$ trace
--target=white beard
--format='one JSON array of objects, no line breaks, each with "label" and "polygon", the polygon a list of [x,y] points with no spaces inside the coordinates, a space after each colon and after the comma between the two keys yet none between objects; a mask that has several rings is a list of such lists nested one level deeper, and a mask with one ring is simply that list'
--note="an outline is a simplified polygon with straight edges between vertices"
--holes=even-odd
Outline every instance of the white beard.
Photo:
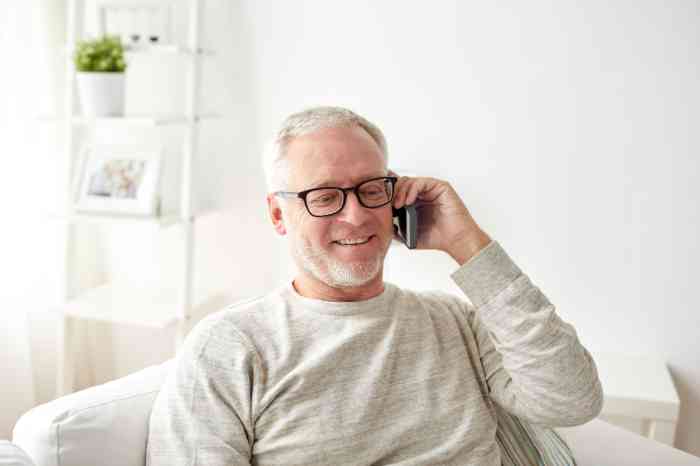
[{"label": "white beard", "polygon": [[294,248],[302,268],[320,281],[332,287],[356,287],[364,285],[376,277],[380,271],[383,263],[383,257],[379,253],[374,260],[348,263],[332,258],[327,251],[304,245],[302,239],[296,237]]}]

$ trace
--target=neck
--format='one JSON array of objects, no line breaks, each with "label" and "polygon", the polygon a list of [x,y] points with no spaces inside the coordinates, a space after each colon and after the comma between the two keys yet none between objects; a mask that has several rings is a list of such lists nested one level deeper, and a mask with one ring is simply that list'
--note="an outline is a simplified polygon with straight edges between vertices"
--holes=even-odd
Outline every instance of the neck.
[{"label": "neck", "polygon": [[294,288],[300,295],[308,298],[326,301],[338,301],[345,302],[366,300],[379,295],[384,291],[384,284],[381,271],[371,281],[361,286],[355,287],[333,287],[314,278],[301,273],[293,280],[292,284]]}]

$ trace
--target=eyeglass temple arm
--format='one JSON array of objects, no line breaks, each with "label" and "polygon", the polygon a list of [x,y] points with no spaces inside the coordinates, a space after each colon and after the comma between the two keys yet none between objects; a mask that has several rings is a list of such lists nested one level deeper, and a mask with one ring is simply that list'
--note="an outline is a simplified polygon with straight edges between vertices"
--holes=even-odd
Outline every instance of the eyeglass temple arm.
[{"label": "eyeglass temple arm", "polygon": [[290,198],[295,197],[299,197],[299,193],[295,192],[278,191],[274,193],[274,194],[281,197]]}]

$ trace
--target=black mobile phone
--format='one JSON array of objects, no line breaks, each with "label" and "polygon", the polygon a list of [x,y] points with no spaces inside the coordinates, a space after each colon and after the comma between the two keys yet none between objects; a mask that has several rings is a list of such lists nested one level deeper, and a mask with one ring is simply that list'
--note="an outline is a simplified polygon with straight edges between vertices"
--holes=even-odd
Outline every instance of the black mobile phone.
[{"label": "black mobile phone", "polygon": [[394,225],[397,225],[397,232],[403,243],[410,249],[415,249],[417,245],[417,229],[418,215],[415,205],[411,204],[398,209],[392,207]]}]

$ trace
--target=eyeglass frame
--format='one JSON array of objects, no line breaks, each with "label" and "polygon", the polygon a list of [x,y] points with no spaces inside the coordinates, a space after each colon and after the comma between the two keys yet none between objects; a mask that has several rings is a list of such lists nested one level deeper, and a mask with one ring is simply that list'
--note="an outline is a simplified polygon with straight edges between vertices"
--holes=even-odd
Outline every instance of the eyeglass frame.
[{"label": "eyeglass frame", "polygon": [[[297,192],[281,191],[272,192],[273,195],[285,198],[301,198],[304,202],[307,212],[314,217],[326,217],[334,215],[342,211],[347,201],[349,190],[354,193],[359,203],[364,207],[370,209],[374,209],[382,207],[392,202],[395,195],[395,188],[398,177],[386,176],[382,176],[365,180],[353,187],[344,188],[340,187],[328,186],[317,187]],[[321,215],[314,215],[308,205],[306,197],[310,193],[317,190],[323,190],[325,189],[335,189],[341,191],[343,195],[341,206],[333,213]],[[378,180],[390,180],[392,186],[391,195],[388,201],[376,206],[368,206],[363,202],[359,193],[359,187],[366,183]]]}]

